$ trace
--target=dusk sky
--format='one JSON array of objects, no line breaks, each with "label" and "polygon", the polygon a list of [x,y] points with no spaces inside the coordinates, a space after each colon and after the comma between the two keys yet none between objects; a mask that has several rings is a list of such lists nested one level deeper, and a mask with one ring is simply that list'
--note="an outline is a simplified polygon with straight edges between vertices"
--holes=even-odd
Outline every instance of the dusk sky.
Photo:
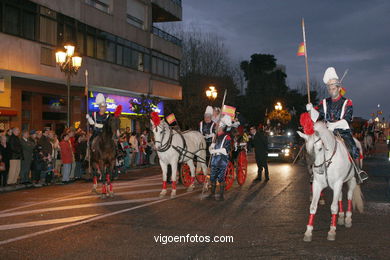
[{"label": "dusk sky", "polygon": [[390,73],[390,0],[329,0],[325,1],[311,0],[288,1],[284,0],[183,0],[183,24],[194,24],[199,26],[205,31],[216,33],[223,38],[232,58],[237,61],[250,59],[250,55],[255,53],[272,54],[277,58],[279,64],[286,65],[287,81],[289,86],[294,89],[297,84],[305,80],[305,68],[304,57],[295,56],[299,45],[302,41],[301,18],[305,17],[310,76],[322,84],[323,73],[327,67],[334,66],[340,78],[345,70],[350,69],[344,81],[347,92],[346,97],[352,98],[354,106],[354,116],[360,116],[368,119],[371,112],[375,112],[378,104],[380,104],[386,118],[389,119],[390,109],[389,99],[390,93],[389,83]]}]

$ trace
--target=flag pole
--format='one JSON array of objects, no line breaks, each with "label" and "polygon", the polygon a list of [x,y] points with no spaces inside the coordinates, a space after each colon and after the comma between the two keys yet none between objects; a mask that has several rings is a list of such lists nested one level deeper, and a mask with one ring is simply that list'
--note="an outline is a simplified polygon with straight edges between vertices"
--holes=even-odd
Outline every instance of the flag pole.
[{"label": "flag pole", "polygon": [[[88,119],[87,121],[86,119],[87,123],[87,151],[86,158],[88,158],[88,170],[90,173],[91,169],[91,161],[90,142],[89,143],[90,135],[90,127]],[[86,100],[86,113],[89,114],[88,97],[88,70],[85,70],[85,93],[84,93]]]},{"label": "flag pole", "polygon": [[308,103],[311,103],[310,90],[310,81],[309,77],[308,62],[307,48],[306,39],[305,26],[304,22],[304,18],[302,18],[302,29],[304,45],[304,54],[305,58],[306,72],[306,81],[307,87],[308,99]]}]

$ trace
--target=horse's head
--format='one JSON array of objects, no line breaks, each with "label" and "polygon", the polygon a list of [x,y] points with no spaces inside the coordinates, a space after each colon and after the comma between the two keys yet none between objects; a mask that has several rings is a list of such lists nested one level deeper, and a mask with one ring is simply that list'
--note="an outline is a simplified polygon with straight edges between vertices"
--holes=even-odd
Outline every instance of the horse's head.
[{"label": "horse's head", "polygon": [[120,121],[119,117],[115,117],[111,112],[109,115],[109,116],[105,122],[103,129],[103,133],[104,132],[108,135],[114,136],[117,132],[117,131],[120,127]]},{"label": "horse's head", "polygon": [[154,135],[156,149],[158,149],[161,147],[163,139],[169,134],[169,125],[163,120],[158,124],[157,124],[152,120],[151,119],[152,131]]},{"label": "horse's head", "polygon": [[305,141],[306,149],[309,155],[314,156],[320,153],[324,153],[323,148],[327,149],[327,146],[329,142],[328,138],[333,135],[332,134],[327,128],[324,122],[320,121],[319,121],[314,124],[314,134],[308,135],[298,131],[296,132],[300,135],[299,136],[306,140]]}]

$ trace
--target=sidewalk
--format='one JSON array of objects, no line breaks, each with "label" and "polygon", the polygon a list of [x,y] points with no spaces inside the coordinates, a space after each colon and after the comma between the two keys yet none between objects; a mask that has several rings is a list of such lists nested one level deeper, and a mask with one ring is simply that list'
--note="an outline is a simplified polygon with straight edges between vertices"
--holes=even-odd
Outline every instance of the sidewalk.
[{"label": "sidewalk", "polygon": [[[34,188],[39,188],[52,186],[59,185],[60,187],[60,183],[57,183],[49,185],[44,185],[41,187],[36,187],[32,184],[19,184],[6,186],[4,187],[0,187],[0,193],[5,192],[15,191],[25,189]],[[146,169],[158,166],[158,164],[154,164],[156,165],[145,165],[137,166],[127,170],[126,173],[122,173],[118,178],[118,180],[124,179],[128,179],[128,174],[130,173],[134,173],[134,171]],[[71,185],[78,182],[82,181],[86,182],[90,182],[92,181],[85,173],[81,179],[71,182],[67,185]]]}]

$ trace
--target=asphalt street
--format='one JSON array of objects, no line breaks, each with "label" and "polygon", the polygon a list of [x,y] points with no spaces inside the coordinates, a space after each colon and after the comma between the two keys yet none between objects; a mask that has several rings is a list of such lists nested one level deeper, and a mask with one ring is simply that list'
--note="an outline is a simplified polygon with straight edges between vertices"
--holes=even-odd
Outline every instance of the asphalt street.
[{"label": "asphalt street", "polygon": [[[253,258],[278,259],[389,259],[390,223],[390,204],[387,179],[390,164],[381,149],[374,156],[365,160],[365,167],[372,178],[362,187],[365,197],[365,211],[362,215],[354,211],[352,228],[348,229],[338,225],[336,241],[326,241],[330,220],[330,210],[331,190],[325,190],[326,205],[320,206],[316,217],[312,243],[308,243],[303,241],[309,210],[309,178],[305,166],[300,162],[295,165],[283,162],[270,162],[270,182],[253,182],[258,171],[252,155],[249,156],[248,179],[241,188],[237,183],[227,192],[225,202],[201,199],[201,188],[200,184],[193,192],[187,192],[183,185],[178,185],[178,196],[174,199],[158,197],[161,187],[161,171],[158,166],[130,171],[114,183],[115,197],[102,200],[98,195],[91,193],[91,182],[78,182],[68,185],[26,189],[0,194],[0,259],[185,259],[234,259]],[[174,236],[181,236],[182,242],[167,242]],[[214,241],[214,237],[233,240],[225,243]],[[210,242],[199,242],[207,236],[211,237]],[[185,239],[198,239],[198,242],[185,241]]]}]

